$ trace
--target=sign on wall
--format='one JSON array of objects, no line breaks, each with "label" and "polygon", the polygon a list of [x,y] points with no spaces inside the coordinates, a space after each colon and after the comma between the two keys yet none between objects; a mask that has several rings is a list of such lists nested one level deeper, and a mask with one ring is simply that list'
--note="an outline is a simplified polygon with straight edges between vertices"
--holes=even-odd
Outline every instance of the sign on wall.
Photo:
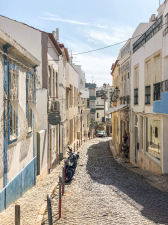
[{"label": "sign on wall", "polygon": [[54,113],[50,113],[48,116],[48,122],[52,125],[56,125],[60,124],[61,118],[60,114],[56,112],[52,112]]}]

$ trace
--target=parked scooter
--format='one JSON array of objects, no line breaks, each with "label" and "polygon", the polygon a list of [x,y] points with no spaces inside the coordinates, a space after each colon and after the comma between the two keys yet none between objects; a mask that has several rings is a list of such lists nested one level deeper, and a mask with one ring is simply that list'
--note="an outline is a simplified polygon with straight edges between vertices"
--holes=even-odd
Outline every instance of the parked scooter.
[{"label": "parked scooter", "polygon": [[72,178],[75,172],[76,167],[77,165],[77,161],[79,157],[79,154],[77,153],[72,152],[72,147],[71,149],[68,145],[68,150],[70,151],[67,151],[68,155],[69,155],[67,159],[66,159],[65,174],[65,182],[69,182]]}]

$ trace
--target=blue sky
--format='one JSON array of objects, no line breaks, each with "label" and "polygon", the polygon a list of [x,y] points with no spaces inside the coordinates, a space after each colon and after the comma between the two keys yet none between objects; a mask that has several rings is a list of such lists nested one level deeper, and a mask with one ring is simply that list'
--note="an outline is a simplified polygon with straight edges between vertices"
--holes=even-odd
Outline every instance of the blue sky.
[{"label": "blue sky", "polygon": [[[139,23],[144,22],[148,22],[151,15],[153,14],[157,14],[157,10],[159,5],[159,0],[105,0],[60,0],[62,1],[54,0],[0,0],[0,14],[24,23],[44,31],[51,32],[57,28],[59,28],[60,37],[59,42],[64,44],[72,54],[88,51],[117,43],[126,40],[131,37],[134,30],[135,30]],[[119,51],[123,44],[96,52],[74,56],[74,62],[81,65],[86,74],[86,78],[87,82],[92,82],[92,79],[100,87],[104,82],[112,84],[112,78],[110,74],[112,64],[117,58]],[[162,4],[164,0],[160,0]]]}]

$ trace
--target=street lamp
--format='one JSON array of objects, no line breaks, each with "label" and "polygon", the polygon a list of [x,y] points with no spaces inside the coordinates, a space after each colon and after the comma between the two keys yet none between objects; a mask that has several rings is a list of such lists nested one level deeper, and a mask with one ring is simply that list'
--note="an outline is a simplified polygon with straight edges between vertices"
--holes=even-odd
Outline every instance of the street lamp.
[{"label": "street lamp", "polygon": [[116,86],[115,90],[114,91],[115,97],[118,98],[120,93],[120,91],[118,87]]}]

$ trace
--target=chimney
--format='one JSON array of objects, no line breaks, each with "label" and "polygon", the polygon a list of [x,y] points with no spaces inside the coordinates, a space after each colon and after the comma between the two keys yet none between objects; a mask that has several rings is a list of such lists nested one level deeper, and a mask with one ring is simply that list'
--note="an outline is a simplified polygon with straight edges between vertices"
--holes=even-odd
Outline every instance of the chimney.
[{"label": "chimney", "polygon": [[149,22],[153,22],[156,21],[156,17],[155,14],[152,14],[149,20]]},{"label": "chimney", "polygon": [[56,28],[56,31],[52,31],[52,33],[56,41],[60,40],[59,39],[59,28]]}]

